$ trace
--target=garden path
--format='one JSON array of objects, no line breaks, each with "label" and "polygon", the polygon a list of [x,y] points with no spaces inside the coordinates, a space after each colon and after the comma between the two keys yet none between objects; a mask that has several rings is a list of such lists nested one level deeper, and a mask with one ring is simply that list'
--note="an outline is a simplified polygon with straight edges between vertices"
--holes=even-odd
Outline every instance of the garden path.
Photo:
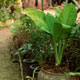
[{"label": "garden path", "polygon": [[11,62],[8,48],[9,42],[11,40],[10,36],[11,38],[11,32],[10,34],[9,28],[4,28],[0,30],[0,80],[22,80],[20,78],[20,74],[19,65],[17,63],[15,64]]}]

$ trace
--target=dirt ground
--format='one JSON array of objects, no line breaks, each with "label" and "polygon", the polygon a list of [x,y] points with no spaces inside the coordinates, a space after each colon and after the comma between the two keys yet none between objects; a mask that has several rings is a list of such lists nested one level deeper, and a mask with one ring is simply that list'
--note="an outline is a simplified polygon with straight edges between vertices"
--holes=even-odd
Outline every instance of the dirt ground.
[{"label": "dirt ground", "polygon": [[9,42],[11,40],[10,36],[11,38],[11,34],[8,28],[4,28],[0,30],[0,80],[21,80],[20,78],[20,74],[19,65],[20,64],[14,63],[11,62],[8,48]]}]

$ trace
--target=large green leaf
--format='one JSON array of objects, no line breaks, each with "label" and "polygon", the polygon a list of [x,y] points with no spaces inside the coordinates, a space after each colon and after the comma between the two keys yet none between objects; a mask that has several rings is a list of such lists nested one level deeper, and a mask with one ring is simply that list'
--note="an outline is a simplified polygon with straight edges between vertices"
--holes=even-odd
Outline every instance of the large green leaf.
[{"label": "large green leaf", "polygon": [[44,12],[34,9],[28,9],[30,8],[26,9],[25,9],[27,16],[29,16],[40,29],[48,33],[49,33],[48,27],[44,19],[45,19],[45,15]]},{"label": "large green leaf", "polygon": [[54,32],[53,31],[54,27],[54,23],[57,22],[58,22],[56,18],[50,14],[48,13],[46,14],[45,15],[45,23],[47,24],[48,28],[49,31],[52,36],[54,36]]},{"label": "large green leaf", "polygon": [[[77,15],[76,10],[73,4],[70,4],[66,6],[63,10],[60,17],[60,23],[58,19],[57,21],[57,18],[56,18],[50,14],[48,14],[50,13],[46,14],[44,12],[34,9],[26,9],[24,10],[28,13],[26,13],[34,22],[40,29],[48,33],[54,37],[56,39],[54,40],[62,39],[66,38],[71,32],[72,27],[71,29],[72,26],[73,28],[72,24],[73,26],[76,19],[76,13]],[[54,24],[55,22],[55,26]],[[74,16],[71,16],[72,15]]]},{"label": "large green leaf", "polygon": [[[76,10],[74,5],[71,3],[72,4],[67,4],[67,6],[62,10],[61,14],[59,13],[56,18],[50,14],[48,14],[50,13],[46,14],[44,12],[34,9],[25,9],[27,16],[29,16],[40,29],[50,34],[51,35],[52,35],[51,39],[52,37],[52,43],[54,47],[55,53],[55,57],[57,58],[55,58],[57,63],[60,64],[61,62],[63,52],[65,47],[66,41],[63,41],[63,39],[67,38],[69,34],[71,34],[72,29],[75,23],[77,15],[77,10]],[[56,44],[59,43],[58,45]]]},{"label": "large green leaf", "polygon": [[44,12],[34,9],[26,9],[24,10],[28,13],[26,13],[34,22],[40,29],[50,34],[50,35],[54,35],[53,32],[54,23],[58,21],[57,20],[55,17],[48,13],[46,15]]},{"label": "large green leaf", "polygon": [[71,33],[71,28],[72,30],[71,26],[66,25],[64,24],[56,23],[55,22],[53,31],[55,35],[54,34],[54,39],[57,40],[63,39],[67,38],[70,33]]},{"label": "large green leaf", "polygon": [[77,11],[75,7],[72,3],[68,4],[67,5],[62,11],[60,18],[60,22],[63,24],[65,24],[73,27],[74,24],[76,20],[77,15]]},{"label": "large green leaf", "polygon": [[56,9],[56,14],[55,12],[56,17],[60,17],[62,10],[61,10],[57,8]]}]

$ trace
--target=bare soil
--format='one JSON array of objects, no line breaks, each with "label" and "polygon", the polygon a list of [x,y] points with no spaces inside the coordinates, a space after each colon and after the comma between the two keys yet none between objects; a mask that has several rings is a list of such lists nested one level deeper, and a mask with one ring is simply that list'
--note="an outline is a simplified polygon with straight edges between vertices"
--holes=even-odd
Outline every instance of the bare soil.
[{"label": "bare soil", "polygon": [[9,43],[11,39],[11,34],[9,30],[9,28],[2,28],[4,29],[0,29],[0,80],[21,80],[20,75],[19,64],[16,63],[16,64],[11,61],[10,58],[8,47]]}]

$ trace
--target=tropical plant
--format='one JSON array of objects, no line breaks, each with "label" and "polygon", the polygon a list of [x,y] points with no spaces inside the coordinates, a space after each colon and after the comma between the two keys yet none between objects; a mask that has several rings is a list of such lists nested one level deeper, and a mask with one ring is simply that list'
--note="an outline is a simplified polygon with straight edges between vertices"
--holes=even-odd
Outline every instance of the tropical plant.
[{"label": "tropical plant", "polygon": [[70,4],[66,5],[60,14],[57,18],[48,13],[46,15],[44,12],[34,9],[25,9],[26,13],[26,15],[30,17],[33,21],[40,29],[41,30],[45,32],[49,35],[50,35],[52,44],[55,52],[55,56],[56,66],[59,66],[61,63],[64,50],[66,48],[66,44],[70,34],[71,34],[73,28],[76,28],[74,26],[76,19],[77,15],[77,11],[75,7],[71,2]]}]

